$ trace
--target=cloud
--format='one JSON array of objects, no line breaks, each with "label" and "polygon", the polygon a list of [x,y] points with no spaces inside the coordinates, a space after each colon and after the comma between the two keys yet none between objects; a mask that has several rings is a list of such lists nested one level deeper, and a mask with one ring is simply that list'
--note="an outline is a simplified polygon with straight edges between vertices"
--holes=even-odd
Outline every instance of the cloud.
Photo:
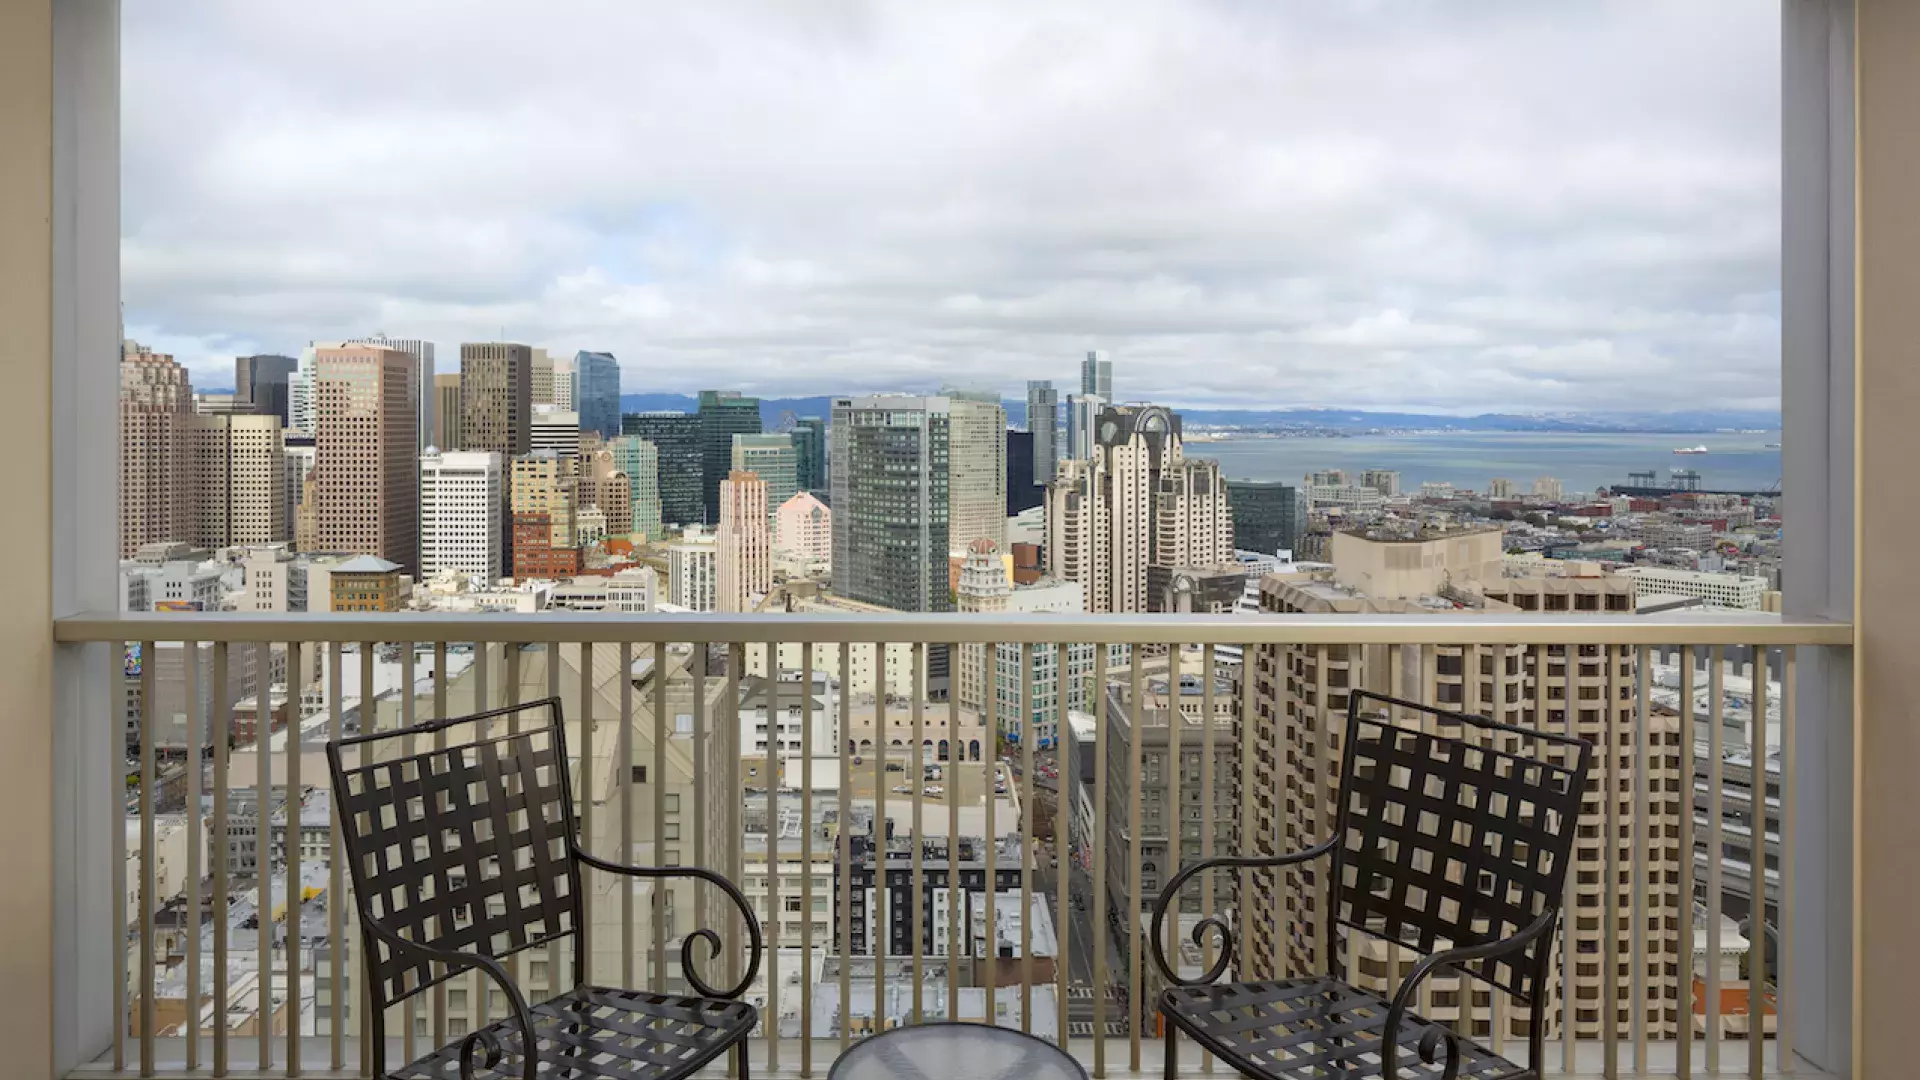
[{"label": "cloud", "polygon": [[1086,348],[1109,350],[1121,396],[1188,404],[1391,406],[1448,410],[1647,407],[1649,385],[1667,399],[1753,408],[1779,400],[1778,10],[1737,0],[1692,4],[1273,5],[1215,2],[905,5],[873,3],[397,4],[180,0],[125,10],[123,270],[129,329],[175,349],[203,385],[226,384],[234,352],[294,352],[308,340],[380,332],[442,342],[497,339],[616,352],[629,391],[731,386],[768,395],[932,388],[943,382],[996,383],[1010,393],[1035,376],[1071,386]]}]

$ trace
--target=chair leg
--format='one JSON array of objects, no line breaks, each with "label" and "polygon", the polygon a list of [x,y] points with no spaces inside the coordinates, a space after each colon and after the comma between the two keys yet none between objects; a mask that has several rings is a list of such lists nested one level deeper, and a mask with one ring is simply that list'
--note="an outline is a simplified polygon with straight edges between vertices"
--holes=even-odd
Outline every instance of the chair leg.
[{"label": "chair leg", "polygon": [[743,1039],[734,1046],[733,1055],[737,1080],[749,1080],[750,1070],[748,1047],[748,1041]]},{"label": "chair leg", "polygon": [[1172,1024],[1166,1024],[1163,1042],[1163,1075],[1166,1080],[1175,1080],[1178,1072],[1178,1062],[1177,1047],[1178,1027]]}]

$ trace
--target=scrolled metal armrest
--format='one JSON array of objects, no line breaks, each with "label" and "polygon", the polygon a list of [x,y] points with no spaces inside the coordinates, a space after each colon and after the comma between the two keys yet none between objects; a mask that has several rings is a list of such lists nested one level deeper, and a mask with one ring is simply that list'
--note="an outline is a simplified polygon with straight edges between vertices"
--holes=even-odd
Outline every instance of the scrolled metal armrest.
[{"label": "scrolled metal armrest", "polygon": [[1273,856],[1225,856],[1201,861],[1185,867],[1168,882],[1156,900],[1151,920],[1150,953],[1154,963],[1168,985],[1187,986],[1204,985],[1214,982],[1223,974],[1235,955],[1236,943],[1230,928],[1224,919],[1210,915],[1194,927],[1191,937],[1195,945],[1203,945],[1206,930],[1211,929],[1219,933],[1221,951],[1214,964],[1198,978],[1181,978],[1164,953],[1164,922],[1167,910],[1186,882],[1201,872],[1217,868],[1250,869],[1272,868],[1311,860],[1329,854],[1336,846],[1336,838],[1330,838],[1311,848]]},{"label": "scrolled metal armrest", "polygon": [[[1521,949],[1552,927],[1559,914],[1558,910],[1550,908],[1526,927],[1508,938],[1440,951],[1426,956],[1402,982],[1391,1003],[1382,1032],[1381,1051],[1382,1077],[1386,1080],[1398,1080],[1398,1035],[1408,1004],[1420,984],[1437,970],[1469,961],[1504,955]],[[1446,1056],[1442,1080],[1456,1080],[1462,1052],[1459,1035],[1444,1027],[1435,1024],[1424,1033],[1417,1047],[1422,1061],[1427,1064],[1437,1064],[1441,1045],[1444,1041]]]},{"label": "scrolled metal armrest", "polygon": [[703,997],[733,1000],[744,994],[756,976],[761,962],[764,945],[760,926],[746,898],[732,882],[720,875],[703,868],[686,866],[654,867],[616,863],[597,857],[575,844],[574,855],[587,865],[606,872],[647,879],[683,877],[706,881],[722,890],[741,913],[748,931],[750,943],[749,963],[739,982],[726,989],[716,989],[699,977],[694,958],[694,942],[701,939],[709,945],[709,959],[717,957],[724,947],[719,935],[713,929],[701,928],[686,936],[681,945],[682,971],[691,986]]},{"label": "scrolled metal armrest", "polygon": [[[398,951],[442,964],[455,971],[477,968],[483,970],[504,991],[521,1032],[523,1059],[522,1080],[537,1080],[540,1062],[531,1011],[522,993],[499,961],[489,956],[439,948],[411,941],[373,919],[363,919],[363,923],[377,937]],[[498,1065],[505,1051],[489,1028],[483,1026],[462,1039],[459,1057],[461,1080],[475,1080],[475,1052],[484,1051],[485,1057],[481,1064],[490,1069]]]}]

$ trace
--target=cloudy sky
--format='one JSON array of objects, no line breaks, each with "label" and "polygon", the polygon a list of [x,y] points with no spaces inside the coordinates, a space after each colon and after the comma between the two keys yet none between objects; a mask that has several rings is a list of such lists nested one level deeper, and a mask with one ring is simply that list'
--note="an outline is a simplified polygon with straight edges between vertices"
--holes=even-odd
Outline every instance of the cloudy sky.
[{"label": "cloudy sky", "polygon": [[124,6],[124,271],[128,334],[184,360],[201,386],[229,386],[232,356],[377,331],[440,341],[443,369],[463,339],[615,351],[629,392],[729,386],[773,396],[994,383],[1014,397],[1029,377],[1073,384],[1085,349],[1110,351],[1118,396],[1190,405],[1409,407],[1447,411],[1775,406],[1779,390],[1779,41],[1776,3],[1133,0],[1090,2],[447,3],[174,0]]}]

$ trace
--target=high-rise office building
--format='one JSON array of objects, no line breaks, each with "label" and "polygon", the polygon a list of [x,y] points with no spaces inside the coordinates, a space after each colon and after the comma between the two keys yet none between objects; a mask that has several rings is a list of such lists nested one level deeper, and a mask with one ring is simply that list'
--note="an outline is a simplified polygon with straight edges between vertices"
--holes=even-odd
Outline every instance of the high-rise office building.
[{"label": "high-rise office building", "polygon": [[1093,456],[1099,442],[1095,428],[1100,415],[1107,405],[1107,399],[1096,395],[1081,394],[1069,396],[1067,403],[1067,448],[1066,459],[1087,460]]},{"label": "high-rise office building", "polygon": [[315,465],[317,452],[313,435],[297,431],[283,431],[282,443],[283,453],[283,472],[286,490],[284,500],[287,518],[284,533],[295,541],[295,551],[308,550],[298,545],[299,534],[296,528],[301,508],[306,496],[308,482]]},{"label": "high-rise office building", "polygon": [[716,535],[716,610],[723,612],[743,612],[752,610],[753,598],[771,590],[771,553],[767,484],[753,472],[735,469],[721,482],[719,523]]},{"label": "high-rise office building", "polygon": [[[1601,1007],[1610,973],[1618,1002],[1645,1002],[1644,1010],[1621,1009],[1611,1030],[1626,1038],[1638,1027],[1651,1039],[1670,1038],[1693,1019],[1680,1007],[1680,980],[1692,978],[1694,962],[1679,952],[1681,921],[1692,916],[1676,875],[1654,875],[1643,883],[1608,869],[1633,865],[1643,835],[1676,837],[1691,806],[1692,747],[1680,746],[1677,718],[1648,709],[1643,739],[1630,689],[1637,680],[1632,646],[1261,646],[1247,669],[1253,680],[1253,732],[1235,732],[1232,745],[1254,745],[1253,780],[1257,807],[1239,846],[1242,853],[1259,857],[1298,850],[1328,836],[1339,804],[1339,745],[1352,689],[1438,703],[1524,729],[1564,732],[1619,751],[1595,756],[1587,796],[1587,819],[1601,822],[1611,811],[1632,829],[1581,828],[1573,840],[1570,913],[1636,910],[1662,914],[1637,930],[1592,915],[1569,916],[1562,929],[1576,962],[1554,996],[1577,1004],[1570,1014],[1575,1039],[1598,1041],[1610,1025]],[[1494,617],[1529,612],[1620,614],[1633,611],[1632,586],[1626,578],[1567,566],[1565,577],[1507,568],[1498,527],[1398,533],[1335,532],[1330,539],[1330,572],[1267,575],[1260,584],[1260,607],[1268,612],[1412,616],[1469,609]],[[1281,905],[1255,904],[1247,955],[1258,957],[1260,978],[1324,971],[1324,894],[1303,866],[1254,872],[1259,895],[1281,897]],[[1476,1039],[1488,1038],[1494,1011],[1484,988],[1456,975],[1435,976],[1430,1017]],[[1414,960],[1369,940],[1358,962],[1363,984],[1379,991],[1398,985]],[[1515,1004],[1508,1036],[1521,1034],[1527,1009]],[[1626,935],[1644,936],[1646,948],[1636,954],[1623,943]],[[1613,933],[1622,936],[1614,961],[1592,962],[1609,954]],[[1561,1011],[1553,1007],[1548,1024],[1558,1027]],[[1563,752],[1557,747],[1540,747],[1553,760]]]},{"label": "high-rise office building", "polygon": [[608,444],[617,466],[629,484],[629,534],[635,542],[657,542],[663,538],[662,506],[660,494],[659,454],[656,445],[638,436],[621,435]]},{"label": "high-rise office building", "polygon": [[568,411],[577,411],[578,372],[573,358],[556,356],[551,359],[550,364],[552,373],[551,396],[551,404],[556,408]]},{"label": "high-rise office building", "polygon": [[291,422],[291,386],[297,366],[295,358],[280,355],[265,354],[235,358],[235,398],[251,404],[253,412],[278,417],[283,431]]},{"label": "high-rise office building", "polygon": [[418,574],[418,361],[407,352],[371,345],[351,345],[317,350],[314,395],[316,433],[315,508],[318,545],[325,550],[378,556],[399,566],[408,575]]},{"label": "high-rise office building", "polygon": [[193,413],[193,393],[188,372],[169,355],[157,354],[129,340],[123,347],[119,397],[121,456],[120,495],[120,557],[131,558],[145,543],[186,541],[193,523],[185,438],[186,426]]},{"label": "high-rise office building", "polygon": [[538,406],[556,406],[554,358],[547,349],[535,347],[531,351],[531,390],[533,405]]},{"label": "high-rise office building", "polygon": [[508,460],[531,451],[532,351],[527,345],[504,343],[469,343],[461,345],[461,441],[463,450],[498,453]]},{"label": "high-rise office building", "polygon": [[1010,517],[1042,504],[1044,497],[1044,487],[1034,482],[1035,435],[1031,432],[1008,429],[1006,433],[1006,451],[1005,484],[1006,489],[1005,514]]},{"label": "high-rise office building", "polygon": [[1107,402],[1113,402],[1112,381],[1112,363],[1104,350],[1094,350],[1087,353],[1081,367],[1081,396],[1096,396]]},{"label": "high-rise office building", "polygon": [[797,453],[791,433],[777,434],[733,435],[731,467],[735,471],[749,471],[755,473],[766,488],[766,499],[770,514],[799,490]]},{"label": "high-rise office building", "polygon": [[494,453],[444,450],[425,454],[421,460],[421,574],[426,578],[442,572],[478,576],[491,585],[504,574],[502,543],[505,532],[503,513],[506,480],[501,457]]},{"label": "high-rise office building", "polygon": [[1043,486],[1053,480],[1057,460],[1063,455],[1059,434],[1059,396],[1050,380],[1034,380],[1027,383],[1026,405],[1026,426],[1032,438],[1032,461],[1031,484]]},{"label": "high-rise office building", "polygon": [[701,523],[703,519],[701,488],[703,465],[700,417],[691,414],[668,412],[626,414],[622,421],[623,434],[639,436],[655,446],[658,460],[657,475],[662,524],[669,526],[682,526]]},{"label": "high-rise office building", "polygon": [[776,549],[807,563],[830,564],[832,548],[831,511],[812,492],[800,492],[775,509],[773,539]]},{"label": "high-rise office building", "polygon": [[575,547],[576,514],[579,507],[579,475],[577,459],[549,451],[535,451],[512,460],[509,486],[511,511],[516,515],[544,515],[548,526],[548,546],[562,549]]},{"label": "high-rise office building", "polygon": [[1091,459],[1066,462],[1048,492],[1046,553],[1050,576],[1082,584],[1088,611],[1098,613],[1149,612],[1148,567],[1204,566],[1233,561],[1232,516],[1216,462],[1184,458],[1178,415],[1161,406],[1106,407],[1100,414]]},{"label": "high-rise office building", "polygon": [[1298,548],[1308,520],[1308,494],[1298,486],[1275,481],[1228,480],[1226,486],[1233,517],[1235,544],[1238,549],[1270,554],[1283,550],[1293,551]]},{"label": "high-rise office building", "polygon": [[263,545],[287,542],[290,538],[282,431],[279,417],[268,414],[228,414],[189,416],[186,425],[186,453],[193,524],[190,543],[212,549],[243,545]]},{"label": "high-rise office building", "polygon": [[323,348],[336,348],[350,343],[340,340],[312,341],[302,349],[289,390],[289,407],[292,429],[310,435],[316,432],[314,415],[317,360],[318,351]]},{"label": "high-rise office building", "polygon": [[580,453],[582,428],[579,413],[537,404],[532,411],[530,422],[530,445],[533,450],[549,450],[562,455],[576,455]]},{"label": "high-rise office building", "polygon": [[818,417],[804,417],[797,420],[790,434],[795,448],[796,460],[796,482],[799,490],[822,492],[827,491],[828,479],[826,421]]},{"label": "high-rise office building", "polygon": [[876,395],[834,399],[832,422],[832,584],[835,592],[848,598],[904,611],[951,611],[948,583],[949,444],[950,402],[944,396]]},{"label": "high-rise office building", "polygon": [[[583,452],[579,457],[580,490],[579,499],[583,510],[598,510],[604,519],[603,536],[627,537],[631,531],[632,513],[632,484],[620,466],[618,457],[610,447]],[[588,543],[583,538],[582,547]]]},{"label": "high-rise office building", "polygon": [[964,554],[973,540],[988,539],[997,549],[1005,547],[1006,500],[1006,415],[997,393],[950,389],[942,392],[949,402],[948,470],[949,484],[948,542],[950,554]]},{"label": "high-rise office building", "polygon": [[353,339],[351,344],[370,344],[407,353],[414,358],[417,369],[415,383],[417,398],[415,404],[418,420],[419,451],[424,451],[430,445],[436,419],[437,397],[431,391],[436,384],[435,343],[419,339],[389,339],[383,333],[369,337]]},{"label": "high-rise office building", "polygon": [[618,362],[610,353],[580,351],[573,360],[575,371],[572,410],[579,415],[580,430],[597,432],[604,438],[609,439],[620,434],[621,412],[621,374]]},{"label": "high-rise office building", "polygon": [[462,415],[460,395],[461,381],[458,373],[436,375],[433,383],[434,405],[434,429],[432,433],[432,445],[442,451],[461,450],[461,427]]},{"label": "high-rise office building", "polygon": [[702,474],[703,523],[711,523],[717,520],[719,503],[719,484],[731,471],[733,436],[739,434],[760,434],[763,430],[758,398],[742,396],[738,391],[703,390],[699,392],[697,414],[700,424]]}]

